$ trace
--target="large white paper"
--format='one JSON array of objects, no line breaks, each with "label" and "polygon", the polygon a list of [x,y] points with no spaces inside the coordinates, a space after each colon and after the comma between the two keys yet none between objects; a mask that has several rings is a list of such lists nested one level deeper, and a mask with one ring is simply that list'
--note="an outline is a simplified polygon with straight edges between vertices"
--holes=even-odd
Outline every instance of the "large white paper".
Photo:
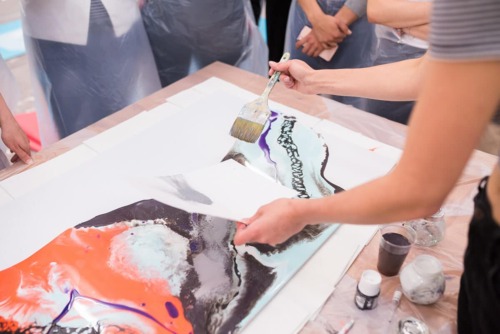
[{"label": "large white paper", "polygon": [[[65,158],[75,157],[65,169],[29,186],[30,182],[40,171],[11,178],[1,185],[17,200],[6,201],[0,213],[0,271],[26,258],[68,228],[101,214],[141,200],[160,197],[185,209],[205,210],[204,213],[236,219],[251,215],[257,207],[274,198],[291,196],[289,191],[233,162],[220,163],[237,140],[229,135],[229,131],[243,104],[257,96],[218,79],[211,79],[167,100],[167,104],[157,108],[148,116],[142,114],[116,129],[108,131],[86,142],[83,150],[92,152],[83,159],[77,151],[69,153]],[[295,332],[322,305],[353,258],[370,239],[374,229],[346,225],[339,229],[302,269],[244,330],[249,333],[272,332]],[[271,101],[272,110],[296,116],[299,121],[313,128],[322,135],[329,148],[329,158],[325,174],[327,179],[346,189],[387,173],[397,161],[398,151],[347,129],[331,124]],[[161,192],[166,180],[180,180],[210,199],[214,205],[203,205],[180,200],[170,192]],[[263,196],[253,196],[263,188],[268,192]],[[50,163],[40,166],[40,170],[51,170]],[[174,110],[167,116],[161,112],[162,108]]]},{"label": "large white paper", "polygon": [[96,157],[98,154],[83,144],[51,160],[33,168],[11,177],[1,182],[0,181],[0,186],[14,198],[18,198],[42,185],[50,182],[50,181],[71,170],[85,162]]},{"label": "large white paper", "polygon": [[275,199],[286,197],[291,198],[298,194],[293,190],[285,187],[260,174],[256,173],[231,159],[221,163],[189,173],[153,178],[138,178],[132,180],[136,187],[152,198],[189,212],[194,212],[237,221],[252,216],[259,207]]}]

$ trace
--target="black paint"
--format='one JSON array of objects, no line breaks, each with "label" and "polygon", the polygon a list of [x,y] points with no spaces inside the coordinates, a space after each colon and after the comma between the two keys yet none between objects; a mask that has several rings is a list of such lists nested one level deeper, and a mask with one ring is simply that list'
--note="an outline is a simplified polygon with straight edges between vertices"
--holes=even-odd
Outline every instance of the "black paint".
[{"label": "black paint", "polygon": [[392,276],[397,275],[409,251],[409,247],[403,248],[400,246],[408,246],[412,243],[404,236],[400,234],[391,232],[381,235],[387,242],[382,244],[379,248],[379,256],[377,268],[380,273],[386,276]]}]

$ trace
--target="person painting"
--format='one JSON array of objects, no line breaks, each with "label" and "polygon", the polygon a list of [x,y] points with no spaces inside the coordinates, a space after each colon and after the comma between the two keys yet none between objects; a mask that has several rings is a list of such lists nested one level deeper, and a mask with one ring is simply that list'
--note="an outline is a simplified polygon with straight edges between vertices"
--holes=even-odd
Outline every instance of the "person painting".
[{"label": "person painting", "polygon": [[[381,224],[427,216],[437,211],[455,185],[484,130],[500,104],[500,0],[434,0],[431,19],[430,51],[422,58],[357,70],[349,72],[360,75],[359,71],[373,79],[363,87],[373,86],[370,94],[398,99],[413,96],[417,101],[411,116],[406,145],[399,163],[391,173],[360,186],[334,195],[317,199],[280,199],[262,207],[243,224],[239,224],[234,239],[236,245],[254,242],[279,245],[307,225],[328,222],[364,224]],[[459,333],[500,333],[500,217],[500,165],[496,164],[489,178],[480,181],[479,192],[475,198],[475,210],[469,229],[468,244],[464,259],[464,266],[459,295],[457,320]],[[333,72],[312,70],[302,62],[293,60],[285,63],[271,63],[271,71],[282,71],[281,80],[287,87],[306,93],[338,92],[341,88],[347,95],[354,90],[361,91],[364,87],[349,89],[349,82],[340,82]],[[400,76],[399,87],[390,86],[391,79]],[[389,83],[376,86],[377,81]],[[432,184],[423,190],[422,184]],[[404,77],[409,73],[414,73],[412,77]],[[385,73],[386,77],[378,76]]]}]

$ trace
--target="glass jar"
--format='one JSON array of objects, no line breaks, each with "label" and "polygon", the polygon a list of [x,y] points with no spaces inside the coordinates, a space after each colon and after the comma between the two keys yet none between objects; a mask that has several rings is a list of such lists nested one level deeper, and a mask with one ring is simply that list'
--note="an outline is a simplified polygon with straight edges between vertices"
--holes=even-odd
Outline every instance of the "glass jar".
[{"label": "glass jar", "polygon": [[414,220],[404,225],[408,225],[415,230],[416,234],[415,244],[417,245],[429,247],[437,245],[444,237],[445,233],[445,228],[444,211],[441,209],[433,215],[429,217],[421,219]]},{"label": "glass jar", "polygon": [[418,255],[413,261],[403,268],[400,274],[400,281],[404,295],[411,301],[418,304],[428,305],[436,302],[443,294],[445,290],[445,277],[442,268],[442,266],[438,259],[429,255]]}]

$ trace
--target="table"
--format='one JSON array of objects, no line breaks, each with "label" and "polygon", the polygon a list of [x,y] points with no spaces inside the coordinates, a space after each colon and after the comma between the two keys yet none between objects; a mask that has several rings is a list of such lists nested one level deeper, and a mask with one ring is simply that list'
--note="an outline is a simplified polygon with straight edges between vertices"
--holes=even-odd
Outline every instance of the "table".
[{"label": "table", "polygon": [[[489,154],[477,151],[472,156],[470,161],[462,176],[446,202],[445,209],[447,230],[445,239],[433,248],[413,248],[405,263],[407,263],[416,256],[424,253],[434,255],[442,261],[447,279],[447,285],[444,297],[433,306],[417,306],[402,298],[401,305],[396,314],[396,319],[410,314],[424,320],[434,332],[456,332],[455,319],[459,280],[462,270],[462,256],[465,248],[468,222],[472,209],[471,199],[474,194],[478,181],[485,175],[489,173],[497,158]],[[185,78],[46,148],[34,155],[34,166],[25,166],[19,163],[0,172],[0,181],[41,164],[68,151],[87,139],[145,110],[149,110],[164,102],[166,98],[174,95],[212,77],[217,77],[259,95],[266,83],[267,79],[222,63],[216,62]],[[271,99],[278,102],[322,119],[327,119],[379,141],[398,148],[403,148],[406,132],[406,126],[361,111],[320,96],[310,96],[289,90],[278,84],[272,92]],[[315,320],[308,323],[301,332],[326,332],[330,323],[335,322],[338,327],[339,319],[344,321],[347,315],[346,310],[340,317],[335,305],[346,305],[353,306],[354,286],[364,269],[376,269],[379,235],[376,235],[354,262]],[[386,317],[393,292],[399,284],[399,277],[383,278],[381,295],[379,299],[379,315]],[[382,326],[369,324],[370,315],[357,318],[351,333],[383,332]]]}]

